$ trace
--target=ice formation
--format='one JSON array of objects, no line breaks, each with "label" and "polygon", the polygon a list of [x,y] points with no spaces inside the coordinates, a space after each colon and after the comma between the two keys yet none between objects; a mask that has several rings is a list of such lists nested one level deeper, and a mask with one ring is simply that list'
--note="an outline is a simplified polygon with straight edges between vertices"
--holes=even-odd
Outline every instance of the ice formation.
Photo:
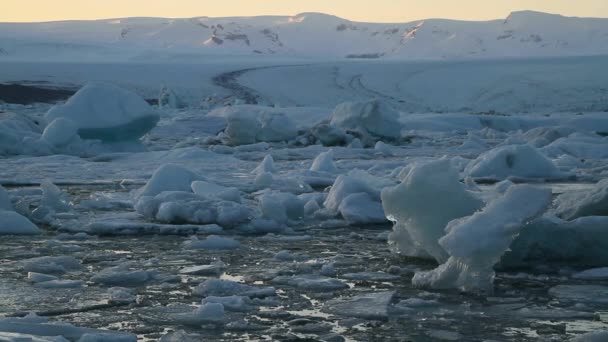
[{"label": "ice formation", "polygon": [[235,202],[211,197],[206,197],[189,192],[179,191],[166,191],[154,196],[142,196],[134,206],[137,212],[148,219],[166,223],[178,223],[209,224],[216,223],[224,227],[231,227],[249,220],[250,214],[250,208]]},{"label": "ice formation", "polygon": [[78,135],[78,128],[75,123],[68,119],[61,117],[59,117],[48,124],[44,130],[42,135],[42,139],[51,145],[55,147],[62,147],[67,145],[71,142],[79,138]]},{"label": "ice formation", "polygon": [[350,172],[346,175],[339,175],[336,179],[327,196],[323,204],[325,208],[334,213],[339,213],[350,223],[379,223],[386,222],[386,220],[380,200],[380,193],[383,188],[394,184],[393,182],[386,179],[375,177],[363,171],[356,170]]},{"label": "ice formation", "polygon": [[580,191],[562,194],[556,198],[556,215],[567,220],[572,220],[580,217],[589,216],[608,216],[608,179],[604,179],[596,184],[593,190],[587,191]]},{"label": "ice formation", "polygon": [[240,192],[237,188],[231,187],[227,187],[216,184],[212,182],[206,181],[195,181],[191,183],[191,187],[195,194],[200,195],[205,197],[209,197],[216,198],[228,201],[232,201],[237,203],[241,203],[241,196]]},{"label": "ice formation", "polygon": [[465,172],[469,177],[496,180],[503,180],[511,177],[527,179],[536,178],[547,179],[566,178],[565,174],[558,170],[556,166],[546,157],[533,147],[524,143],[523,145],[513,145],[498,147],[481,155],[467,166]]},{"label": "ice formation", "polygon": [[269,173],[271,174],[276,172],[276,169],[274,161],[273,156],[269,154],[265,156],[263,160],[252,172],[253,173],[259,176],[264,174]]},{"label": "ice formation", "polygon": [[432,271],[416,273],[412,281],[415,286],[428,286],[434,288],[457,288],[467,291],[481,291],[491,293],[495,274],[494,267],[526,224],[532,219],[543,213],[551,202],[551,190],[527,185],[514,185],[504,195],[492,202],[481,211],[468,217],[452,220],[445,229],[447,234],[439,239],[439,245],[449,254],[449,259]]},{"label": "ice formation", "polygon": [[227,121],[227,125],[224,132],[227,139],[228,144],[237,146],[240,145],[254,144],[258,142],[275,142],[288,141],[293,139],[297,136],[298,130],[296,124],[292,118],[283,113],[272,111],[268,111],[255,110],[246,106],[242,106],[239,110],[226,111],[223,113],[212,113],[209,115],[219,115],[224,117]]},{"label": "ice formation", "polygon": [[142,98],[128,90],[122,89],[114,85],[102,83],[89,83],[81,89],[63,105],[58,105],[50,109],[45,116],[46,120],[50,123],[55,119],[62,118],[70,120],[78,129],[78,133],[82,139],[94,139],[109,142],[137,140],[154,127],[159,119],[159,115]]},{"label": "ice formation", "polygon": [[14,211],[8,193],[5,188],[0,185],[0,235],[35,235],[41,233],[40,229],[29,220],[29,219]]},{"label": "ice formation", "polygon": [[158,99],[158,106],[161,108],[180,109],[186,106],[184,102],[178,96],[174,91],[165,85],[161,86],[161,87]]},{"label": "ice formation", "polygon": [[335,173],[338,171],[333,161],[334,155],[333,150],[328,150],[330,151],[320,153],[314,160],[310,168],[311,171],[320,172]]},{"label": "ice formation", "polygon": [[143,188],[139,190],[138,195],[142,197],[145,196],[155,196],[165,191],[181,191],[190,192],[192,191],[191,184],[195,181],[203,180],[205,178],[185,168],[174,164],[164,164],[155,171],[150,179]]},{"label": "ice formation", "polygon": [[396,139],[400,138],[401,134],[401,125],[399,121],[399,113],[380,100],[372,100],[367,102],[347,102],[337,106],[331,116],[331,124],[342,128],[359,130],[381,138]]},{"label": "ice formation", "polygon": [[421,256],[430,255],[439,262],[445,262],[448,257],[447,252],[439,245],[438,241],[445,233],[445,227],[451,221],[457,218],[470,215],[482,207],[483,203],[469,192],[459,180],[458,172],[452,165],[448,158],[415,165],[409,172],[401,184],[391,188],[386,188],[382,193],[382,203],[387,217],[395,223],[391,237],[391,242],[399,253],[410,256]]}]

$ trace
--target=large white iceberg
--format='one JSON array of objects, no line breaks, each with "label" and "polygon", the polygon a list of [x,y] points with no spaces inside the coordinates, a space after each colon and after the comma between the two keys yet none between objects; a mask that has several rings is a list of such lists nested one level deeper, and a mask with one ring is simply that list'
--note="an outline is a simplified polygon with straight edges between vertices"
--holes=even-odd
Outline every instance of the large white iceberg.
[{"label": "large white iceberg", "polygon": [[142,189],[139,190],[139,196],[155,196],[165,191],[183,191],[190,192],[192,191],[191,184],[195,181],[199,181],[204,180],[204,177],[196,174],[188,169],[182,167],[174,164],[166,164],[159,167],[153,174],[151,178]]},{"label": "large white iceberg", "polygon": [[110,84],[102,83],[89,83],[82,88],[64,104],[55,106],[48,111],[45,116],[46,121],[50,123],[59,118],[71,120],[78,129],[78,133],[82,139],[94,139],[106,142],[127,141],[137,140],[153,128],[159,120],[159,115],[148,103],[135,93]]},{"label": "large white iceberg", "polygon": [[382,193],[382,203],[387,217],[395,223],[391,237],[391,242],[398,253],[410,256],[421,256],[430,255],[439,262],[447,261],[448,254],[437,242],[445,233],[444,229],[451,220],[470,215],[482,207],[483,203],[469,192],[459,180],[458,172],[448,158],[413,166],[400,185],[390,188],[386,188]]},{"label": "large white iceberg", "polygon": [[447,234],[439,239],[439,244],[450,256],[447,261],[434,270],[416,273],[412,281],[415,286],[429,286],[435,288],[458,288],[465,291],[479,291],[492,292],[493,281],[495,276],[494,267],[525,225],[532,219],[543,213],[551,202],[551,190],[546,188],[540,188],[529,185],[516,185],[509,188],[505,195],[495,200],[482,210],[468,217],[451,221],[446,228]]},{"label": "large white iceberg", "polygon": [[564,178],[566,175],[559,170],[550,160],[533,147],[524,143],[523,145],[512,145],[499,147],[489,151],[481,155],[467,166],[465,170],[466,175],[476,179],[480,179],[503,180],[511,177],[527,179],[555,179]]}]

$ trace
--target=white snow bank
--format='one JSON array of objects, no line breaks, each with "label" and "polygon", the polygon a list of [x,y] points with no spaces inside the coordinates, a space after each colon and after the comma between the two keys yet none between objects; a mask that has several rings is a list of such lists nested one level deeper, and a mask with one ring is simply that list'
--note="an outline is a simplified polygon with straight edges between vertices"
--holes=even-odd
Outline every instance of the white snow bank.
[{"label": "white snow bank", "polygon": [[550,160],[530,145],[525,144],[523,145],[512,145],[495,148],[481,155],[467,166],[465,170],[465,174],[473,178],[480,179],[503,180],[511,177],[528,179],[532,178],[551,179],[565,178],[566,175],[560,171]]},{"label": "white snow bank", "polygon": [[525,185],[516,185],[509,188],[505,195],[494,201],[482,210],[468,217],[451,221],[446,228],[447,234],[439,239],[439,243],[450,256],[447,261],[432,271],[416,273],[412,281],[415,286],[429,286],[435,288],[458,288],[464,291],[479,291],[491,292],[495,273],[493,268],[528,221],[543,213],[551,202],[551,190]]},{"label": "white snow bank", "polygon": [[469,215],[482,207],[482,202],[471,194],[459,180],[458,172],[447,158],[422,164],[414,165],[400,185],[390,188],[386,188],[382,193],[382,203],[387,217],[395,223],[390,239],[391,243],[397,252],[405,255],[418,257],[430,255],[439,262],[447,261],[448,254],[437,242],[445,233],[444,229],[451,220]]},{"label": "white snow bank", "polygon": [[604,179],[596,184],[592,190],[588,191],[583,191],[569,192],[562,194],[556,198],[555,203],[557,207],[555,211],[557,216],[567,220],[572,220],[580,217],[589,216],[608,216],[608,179]]},{"label": "white snow bank", "polygon": [[164,164],[154,171],[153,175],[143,188],[138,191],[138,196],[155,196],[165,191],[177,191],[192,192],[191,185],[194,181],[204,180],[205,178],[185,168],[174,164]]},{"label": "white snow bank", "polygon": [[[203,225],[216,223],[223,227],[231,227],[244,222],[248,221],[251,213],[249,208],[233,201],[228,201],[216,198],[201,196],[190,192],[174,191],[167,191],[154,196],[142,196],[135,205],[136,211],[147,219],[154,220],[165,223],[184,223],[201,224]],[[187,182],[182,182],[184,186]],[[188,190],[190,185],[188,182]]]},{"label": "white snow bank", "polygon": [[342,128],[359,130],[381,138],[396,139],[400,138],[401,134],[401,125],[399,121],[399,113],[380,100],[373,100],[365,102],[349,102],[343,103],[337,106],[331,116],[331,124]]},{"label": "white snow bank", "polygon": [[153,128],[159,120],[159,116],[149,104],[135,93],[110,84],[100,83],[89,83],[81,89],[64,104],[53,107],[46,113],[45,118],[49,123],[58,118],[70,119],[78,128],[78,133],[82,139],[94,139],[108,142],[136,140]]}]

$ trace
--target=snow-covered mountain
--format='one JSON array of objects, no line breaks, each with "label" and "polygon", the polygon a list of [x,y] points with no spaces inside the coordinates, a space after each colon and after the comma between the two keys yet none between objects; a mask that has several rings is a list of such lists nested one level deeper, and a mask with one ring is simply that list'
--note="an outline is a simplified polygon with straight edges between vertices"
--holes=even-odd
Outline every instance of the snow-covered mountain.
[{"label": "snow-covered mountain", "polygon": [[211,54],[232,55],[265,55],[334,58],[436,59],[595,55],[608,53],[608,19],[567,17],[531,11],[513,12],[507,19],[475,22],[435,19],[389,24],[355,22],[324,14],[305,13],[294,16],[276,16],[172,19],[160,18],[131,18],[88,21],[69,21],[38,23],[0,23],[0,59],[62,60],[151,59],[161,56],[198,57]]}]

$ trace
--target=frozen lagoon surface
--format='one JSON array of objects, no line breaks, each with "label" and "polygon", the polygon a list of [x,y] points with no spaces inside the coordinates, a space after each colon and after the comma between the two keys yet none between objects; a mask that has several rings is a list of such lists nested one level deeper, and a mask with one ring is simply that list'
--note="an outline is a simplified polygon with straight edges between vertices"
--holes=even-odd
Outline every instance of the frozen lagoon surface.
[{"label": "frozen lagoon surface", "polygon": [[[0,253],[0,339],[37,336],[39,341],[93,339],[113,331],[107,340],[277,340],[364,341],[368,340],[563,341],[608,329],[608,285],[605,268],[608,264],[608,186],[602,181],[608,174],[608,89],[608,62],[602,56],[546,59],[440,62],[355,62],[229,57],[222,61],[147,63],[90,64],[0,62],[0,82],[75,89],[89,82],[111,83],[147,100],[158,98],[161,86],[169,98],[161,107],[149,106],[161,119],[144,137],[109,143],[78,136],[68,124],[56,125],[52,141],[44,137],[49,103],[0,104],[0,182],[8,191],[0,193],[0,210],[29,221],[42,230],[37,236],[3,235]],[[533,203],[545,211],[529,213],[510,202],[509,189],[520,183],[552,190],[554,203]],[[441,288],[413,286],[412,277],[431,271],[441,279]],[[20,232],[7,220],[0,232]],[[47,317],[13,318],[32,312]],[[112,101],[111,97],[90,99],[90,103]],[[458,241],[440,242],[458,234]]]}]

